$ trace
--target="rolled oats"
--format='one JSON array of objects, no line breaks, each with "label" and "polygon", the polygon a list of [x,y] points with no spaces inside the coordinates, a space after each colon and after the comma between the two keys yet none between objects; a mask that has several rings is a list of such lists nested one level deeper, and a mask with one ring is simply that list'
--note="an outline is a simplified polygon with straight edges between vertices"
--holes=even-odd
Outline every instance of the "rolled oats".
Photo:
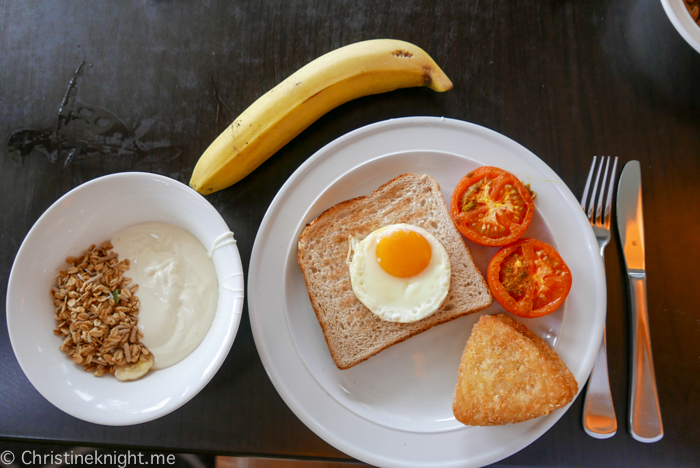
[{"label": "rolled oats", "polygon": [[137,328],[140,303],[136,295],[138,285],[131,284],[131,279],[123,276],[129,268],[129,259],[120,261],[110,242],[105,242],[99,249],[92,245],[81,257],[67,257],[68,268],[61,270],[51,291],[54,303],[57,326],[53,334],[65,338],[58,348],[70,357],[73,362],[84,367],[85,371],[90,372],[99,377],[107,373],[115,373],[115,368],[152,360],[150,353],[140,341],[143,335]]}]

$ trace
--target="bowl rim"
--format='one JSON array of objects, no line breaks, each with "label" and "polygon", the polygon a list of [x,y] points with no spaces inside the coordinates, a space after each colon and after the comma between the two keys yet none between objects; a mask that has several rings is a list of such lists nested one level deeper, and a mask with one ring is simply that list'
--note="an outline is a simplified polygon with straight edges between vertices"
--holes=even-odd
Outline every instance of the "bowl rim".
[{"label": "bowl rim", "polygon": [[[229,353],[241,322],[244,297],[244,287],[233,295],[222,291],[231,289],[221,287],[223,279],[219,277],[219,297],[216,314],[225,313],[231,315],[226,321],[226,328],[223,341],[212,349],[213,359],[188,388],[188,391],[175,395],[163,407],[148,412],[121,414],[117,412],[81,411],[74,410],[69,402],[46,391],[46,386],[38,376],[35,365],[30,362],[31,357],[23,355],[19,350],[19,324],[14,323],[20,310],[15,310],[22,293],[17,285],[21,261],[28,257],[27,249],[55,211],[78,193],[92,189],[95,185],[120,179],[130,179],[166,185],[172,193],[180,192],[207,211],[206,216],[211,217],[216,225],[229,230],[228,225],[218,211],[203,196],[187,185],[175,179],[158,174],[138,171],[129,171],[104,175],[85,182],[73,188],[60,197],[45,209],[26,234],[15,256],[8,278],[6,300],[6,321],[10,342],[16,359],[24,374],[35,389],[47,400],[63,412],[84,421],[109,426],[124,426],[142,423],[162,417],[181,407],[193,398],[205,387],[218,371]],[[225,259],[230,262],[239,282],[244,285],[244,273],[239,251],[234,238],[234,242],[218,250],[226,252]],[[200,242],[204,243],[196,234],[192,233]],[[76,371],[83,370],[75,366]]]},{"label": "bowl rim", "polygon": [[661,3],[669,19],[677,31],[690,46],[700,53],[700,26],[692,19],[685,6],[683,0],[661,0]]}]

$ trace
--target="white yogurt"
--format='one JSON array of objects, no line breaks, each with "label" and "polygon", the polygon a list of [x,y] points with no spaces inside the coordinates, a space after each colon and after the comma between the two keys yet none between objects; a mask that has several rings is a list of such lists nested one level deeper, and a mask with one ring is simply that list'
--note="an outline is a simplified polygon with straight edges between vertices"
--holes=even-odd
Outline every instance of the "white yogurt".
[{"label": "white yogurt", "polygon": [[218,305],[218,282],[213,262],[204,246],[190,233],[173,225],[153,222],[131,226],[113,236],[111,242],[120,259],[129,259],[130,267],[125,276],[132,278],[132,282],[138,285],[137,295],[140,302],[138,327],[143,333],[142,341],[155,358],[154,369],[166,368],[182,360],[201,343],[211,326]]}]

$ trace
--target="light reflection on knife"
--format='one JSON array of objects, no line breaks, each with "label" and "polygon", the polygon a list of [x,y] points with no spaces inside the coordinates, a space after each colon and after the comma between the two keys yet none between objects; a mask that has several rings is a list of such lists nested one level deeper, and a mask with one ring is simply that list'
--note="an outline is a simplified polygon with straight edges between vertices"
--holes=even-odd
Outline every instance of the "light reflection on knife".
[{"label": "light reflection on knife", "polygon": [[649,443],[658,441],[664,436],[655,378],[648,321],[646,286],[644,230],[642,204],[641,177],[639,161],[631,161],[624,166],[619,182],[617,200],[617,223],[626,265],[630,290],[630,300],[632,332],[631,395],[629,421],[631,434],[636,440]]}]

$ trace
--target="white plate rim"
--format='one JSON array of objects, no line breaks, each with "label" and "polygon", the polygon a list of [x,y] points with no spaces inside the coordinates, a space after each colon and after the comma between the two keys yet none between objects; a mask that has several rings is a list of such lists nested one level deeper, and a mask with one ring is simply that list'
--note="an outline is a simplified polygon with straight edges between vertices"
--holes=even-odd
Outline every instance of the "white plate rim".
[{"label": "white plate rim", "polygon": [[683,38],[686,42],[698,52],[700,52],[700,26],[692,19],[685,6],[683,0],[661,0],[661,3],[669,19],[677,31]]},{"label": "white plate rim", "polygon": [[[317,399],[311,409],[305,396],[289,388],[303,380],[306,385],[318,386],[312,375],[296,375],[292,383],[285,381],[275,360],[280,358],[270,352],[261,321],[264,313],[260,307],[261,291],[265,291],[260,275],[265,274],[269,283],[270,265],[260,266],[261,256],[272,251],[282,254],[281,246],[267,244],[279,205],[308,171],[338,148],[369,135],[401,127],[460,128],[467,132],[475,132],[498,141],[531,159],[527,161],[562,185],[565,198],[571,207],[579,203],[558,176],[542,161],[528,150],[512,140],[490,129],[458,120],[435,117],[408,117],[375,123],[349,133],[325,146],[301,165],[282,187],[271,204],[259,228],[252,251],[248,280],[248,303],[252,329],[256,346],[267,373],[282,398],[297,416],[316,434],[340,450],[365,462],[380,466],[480,466],[500,460],[520,450],[546,432],[563,414],[564,409],[534,421],[494,429],[509,434],[514,426],[535,428],[530,433],[502,445],[499,451],[483,454],[469,454],[457,453],[451,458],[442,457],[441,462],[421,460],[390,443],[385,447],[374,446],[367,432],[395,443],[399,439],[414,442],[429,441],[430,446],[451,438],[454,432],[430,434],[407,434],[395,429],[387,429],[352,413],[329,396],[321,401]],[[582,388],[593,364],[598,346],[597,338],[601,337],[605,318],[605,287],[602,261],[593,260],[591,265],[596,285],[595,315],[592,320],[592,331],[581,366],[581,375],[576,377]],[[341,432],[328,417],[320,416],[325,411],[332,411],[335,416],[342,416],[344,425],[352,424],[363,429],[355,435]],[[597,252],[597,245],[593,232],[589,229],[581,234],[587,238],[587,256]],[[434,149],[429,141],[422,148],[402,148],[398,142],[391,149],[383,148],[384,153],[422,149],[444,151],[444,147]],[[275,337],[290,339],[288,329]],[[588,225],[582,210],[579,216],[582,225]],[[494,428],[477,428],[490,433]],[[304,372],[308,373],[305,364],[301,363]],[[269,294],[266,300],[273,300]]]}]

